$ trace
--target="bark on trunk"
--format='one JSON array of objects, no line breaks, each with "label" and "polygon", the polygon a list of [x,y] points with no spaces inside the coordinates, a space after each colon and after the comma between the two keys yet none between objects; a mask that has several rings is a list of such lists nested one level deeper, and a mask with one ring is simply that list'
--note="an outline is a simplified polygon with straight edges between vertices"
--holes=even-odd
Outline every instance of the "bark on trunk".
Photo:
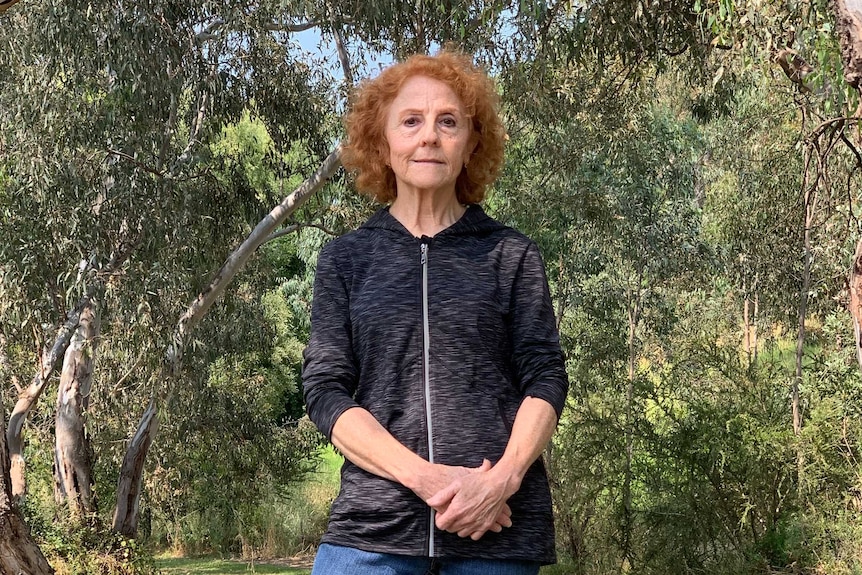
[{"label": "bark on trunk", "polygon": [[845,81],[858,90],[862,81],[862,0],[835,0],[833,6],[836,17],[836,29],[840,42]]},{"label": "bark on trunk", "polygon": [[67,505],[71,519],[79,520],[86,515],[94,513],[96,509],[92,494],[92,457],[88,434],[85,429],[84,418],[88,409],[93,377],[93,367],[99,332],[99,316],[98,303],[92,299],[82,310],[79,324],[65,353],[58,392],[55,427],[55,500],[60,505]]},{"label": "bark on trunk", "polygon": [[[840,42],[844,76],[846,82],[858,90],[862,87],[862,0],[834,0],[833,7],[836,18],[836,31]],[[856,350],[857,363],[862,370],[862,238],[857,243],[852,266],[849,283],[850,293],[850,312],[853,319]],[[856,112],[856,116],[862,113],[862,102]]]},{"label": "bark on trunk", "polygon": [[23,498],[26,492],[26,485],[25,462],[23,456],[23,443],[22,436],[24,423],[29,412],[37,402],[49,379],[58,366],[78,325],[81,312],[90,299],[89,295],[84,297],[68,315],[65,323],[59,330],[52,346],[43,351],[40,368],[34,377],[29,387],[21,393],[9,419],[9,425],[6,435],[11,464],[10,472],[12,495],[17,501]]},{"label": "bark on trunk", "polygon": [[29,530],[13,500],[10,477],[10,462],[7,447],[5,431],[5,412],[0,398],[0,444],[0,574],[5,575],[53,575],[53,571],[38,546],[32,538]]},{"label": "bark on trunk", "polygon": [[117,503],[113,518],[112,529],[117,532],[127,537],[132,538],[136,536],[139,513],[139,506],[145,459],[153,439],[157,432],[158,422],[156,401],[154,396],[144,413],[135,435],[132,439],[126,452],[119,475],[117,490]]},{"label": "bark on trunk", "polygon": [[852,266],[849,283],[850,299],[850,312],[853,319],[857,362],[862,371],[862,237],[857,243]]},{"label": "bark on trunk", "polygon": [[811,232],[815,210],[817,196],[815,191],[809,188],[805,193],[804,202],[805,214],[803,236],[803,268],[797,315],[798,327],[795,360],[795,376],[793,380],[791,397],[793,430],[796,435],[801,434],[802,418],[800,400],[800,391],[803,375],[803,368],[805,333],[805,320],[807,313],[808,294],[811,287],[811,260],[812,256],[811,237]]},{"label": "bark on trunk", "polygon": [[[259,222],[243,243],[229,255],[226,261],[216,273],[209,284],[192,302],[180,318],[174,336],[174,344],[166,351],[166,366],[165,383],[161,391],[169,393],[173,381],[180,375],[185,342],[195,327],[214,303],[223,293],[230,282],[251,256],[292,213],[325,184],[341,165],[339,144],[329,155],[317,170]],[[154,396],[141,419],[137,430],[127,450],[118,481],[117,500],[113,520],[113,530],[129,537],[134,537],[137,531],[139,502],[144,464],[148,449],[157,431],[158,397]]]},{"label": "bark on trunk", "polygon": [[[753,314],[751,330],[751,338],[753,350],[752,355],[754,361],[757,362],[758,348],[758,336],[757,329],[759,313],[759,292],[755,290],[753,301]],[[755,277],[755,287],[757,284],[757,277]]]}]

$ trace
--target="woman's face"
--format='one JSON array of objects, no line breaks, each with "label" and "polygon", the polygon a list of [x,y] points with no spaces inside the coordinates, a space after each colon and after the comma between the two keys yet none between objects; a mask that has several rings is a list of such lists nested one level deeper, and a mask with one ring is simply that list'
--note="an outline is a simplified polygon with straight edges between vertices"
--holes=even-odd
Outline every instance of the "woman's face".
[{"label": "woman's face", "polygon": [[446,83],[424,76],[415,76],[406,81],[390,105],[385,125],[384,134],[389,147],[389,163],[395,175],[398,195],[406,193],[455,193],[456,179],[475,148],[477,140],[472,128],[472,121],[467,115],[460,99]]}]

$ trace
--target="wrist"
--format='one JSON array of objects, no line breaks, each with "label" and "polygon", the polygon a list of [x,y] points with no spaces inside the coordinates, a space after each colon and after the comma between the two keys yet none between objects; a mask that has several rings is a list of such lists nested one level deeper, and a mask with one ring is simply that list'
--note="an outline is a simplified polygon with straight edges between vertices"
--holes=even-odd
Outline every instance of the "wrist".
[{"label": "wrist", "polygon": [[396,481],[405,487],[416,493],[421,492],[423,481],[421,479],[431,473],[432,464],[421,458],[417,458],[416,464],[407,465],[400,469],[396,477]]},{"label": "wrist", "polygon": [[498,462],[489,472],[495,479],[503,485],[503,490],[507,498],[515,494],[520,488],[525,474],[525,470],[521,470],[520,467],[511,464],[503,459]]}]

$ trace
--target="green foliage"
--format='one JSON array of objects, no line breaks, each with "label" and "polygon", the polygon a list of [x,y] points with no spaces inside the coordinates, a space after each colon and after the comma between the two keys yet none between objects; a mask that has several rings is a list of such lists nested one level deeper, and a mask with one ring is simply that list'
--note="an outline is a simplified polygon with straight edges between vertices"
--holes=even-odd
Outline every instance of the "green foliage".
[{"label": "green foliage", "polygon": [[83,526],[79,525],[71,529],[61,523],[30,513],[31,509],[25,508],[25,513],[33,535],[47,559],[58,575],[156,575],[158,571],[150,551],[139,542],[117,534],[97,522]]},{"label": "green foliage", "polygon": [[[792,434],[787,394],[793,365],[793,342],[786,340],[798,299],[801,239],[798,203],[802,165],[798,145],[798,118],[789,91],[776,90],[761,70],[726,57],[720,63],[737,70],[716,73],[712,92],[696,86],[689,95],[675,91],[685,69],[658,74],[650,86],[629,87],[626,100],[610,99],[601,83],[626,71],[612,62],[605,77],[537,63],[519,63],[504,70],[512,146],[507,170],[490,203],[496,214],[526,231],[542,245],[558,306],[574,391],[550,460],[560,545],[578,573],[729,573],[778,571],[803,566],[820,570],[834,552],[852,558],[854,543],[829,536],[812,517],[833,516],[842,531],[852,531],[845,493],[857,482],[852,456],[858,445],[840,428],[852,421],[835,408],[845,401],[852,406],[858,370],[851,361],[846,315],[835,307],[843,263],[853,249],[840,229],[845,207],[830,200],[818,241],[811,301],[818,317],[830,318],[806,345],[804,407],[807,428],[800,439]],[[760,303],[752,319],[760,336],[753,357],[741,352],[743,299]],[[739,18],[733,5],[710,5],[724,19]],[[627,397],[627,360],[634,359],[631,397]],[[624,506],[629,472],[631,477],[632,518]],[[627,433],[632,433],[632,464],[626,466]],[[713,33],[723,34],[717,15]],[[834,165],[846,166],[839,151]],[[799,456],[807,466],[799,473]]]},{"label": "green foliage", "polygon": [[201,327],[202,337],[213,346],[189,362],[188,384],[172,397],[177,415],[164,419],[155,455],[158,462],[148,483],[148,507],[153,510],[152,535],[170,546],[196,552],[215,549],[225,552],[240,552],[245,545],[256,546],[263,535],[257,530],[271,502],[284,495],[286,488],[308,470],[321,438],[306,421],[297,421],[302,412],[297,383],[303,345],[290,330],[291,316],[285,300],[277,291],[264,294],[259,302],[246,299],[250,294],[242,288],[236,299],[229,298],[224,312],[214,310]]}]

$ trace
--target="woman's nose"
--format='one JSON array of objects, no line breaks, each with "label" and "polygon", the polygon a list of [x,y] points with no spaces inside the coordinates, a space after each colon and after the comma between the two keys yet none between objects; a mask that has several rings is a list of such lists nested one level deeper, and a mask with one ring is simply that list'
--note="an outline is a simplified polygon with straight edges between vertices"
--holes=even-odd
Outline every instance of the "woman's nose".
[{"label": "woman's nose", "polygon": [[422,132],[422,142],[428,145],[432,145],[436,144],[439,140],[439,135],[437,131],[437,125],[433,122],[425,122]]}]

